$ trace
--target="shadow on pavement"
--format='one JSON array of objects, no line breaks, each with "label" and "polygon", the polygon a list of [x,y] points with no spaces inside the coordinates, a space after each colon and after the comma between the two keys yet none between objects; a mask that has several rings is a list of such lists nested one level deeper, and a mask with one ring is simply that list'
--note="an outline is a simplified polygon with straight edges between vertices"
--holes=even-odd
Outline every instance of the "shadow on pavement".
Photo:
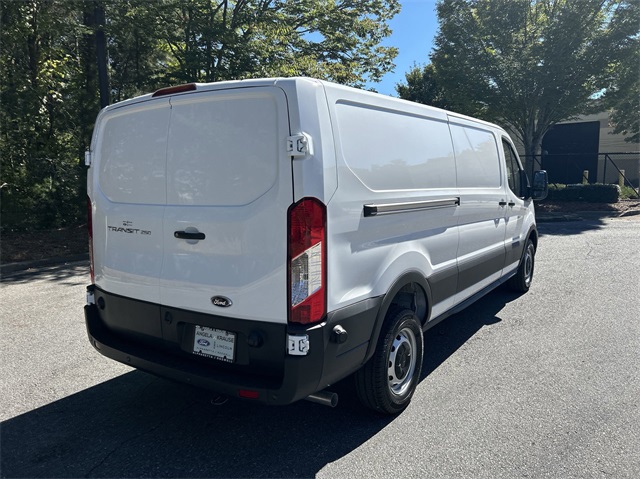
[{"label": "shadow on pavement", "polygon": [[79,261],[81,262],[68,263],[41,267],[3,274],[0,280],[1,283],[10,284],[20,284],[29,283],[33,281],[46,281],[62,283],[66,281],[73,280],[73,285],[78,284],[78,277],[83,278],[81,284],[89,284],[90,282],[88,261]]},{"label": "shadow on pavement", "polygon": [[499,323],[501,319],[496,315],[509,303],[517,299],[520,295],[509,290],[505,287],[500,287],[482,298],[472,306],[434,326],[425,334],[425,359],[423,365],[422,375],[423,379],[434,371],[480,330],[484,327]]},{"label": "shadow on pavement", "polygon": [[[303,401],[284,407],[269,407],[233,400],[222,406],[213,406],[205,393],[137,371],[133,371],[4,422],[0,426],[2,450],[0,468],[3,477],[312,477],[326,465],[345,456],[384,429],[394,418],[374,414],[362,408],[356,398],[352,381],[348,378],[331,389],[341,394],[339,407],[333,409]],[[499,322],[498,312],[518,295],[499,289],[478,302],[473,308],[451,317],[429,330],[426,336],[423,377],[432,372],[483,327]]]},{"label": "shadow on pavement", "polygon": [[579,216],[567,221],[539,222],[537,226],[540,236],[552,235],[561,236],[578,235],[588,231],[600,230],[606,226],[606,222],[611,219],[611,216],[603,215],[601,216],[596,213],[589,213],[589,215]]},{"label": "shadow on pavement", "polygon": [[381,430],[391,421],[348,406],[331,409],[304,401],[285,407],[267,407],[239,401],[230,401],[222,406],[213,406],[201,392],[135,371],[4,422],[1,426],[2,455],[1,464],[2,477],[311,477],[326,464],[347,454]]}]

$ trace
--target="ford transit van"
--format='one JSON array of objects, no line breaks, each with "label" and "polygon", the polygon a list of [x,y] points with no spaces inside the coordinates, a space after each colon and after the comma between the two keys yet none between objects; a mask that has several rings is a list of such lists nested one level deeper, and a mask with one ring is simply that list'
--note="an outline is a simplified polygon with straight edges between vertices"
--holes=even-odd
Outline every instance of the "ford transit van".
[{"label": "ford transit van", "polygon": [[91,344],[104,356],[157,375],[186,383],[223,395],[277,406],[306,398],[333,406],[338,398],[326,388],[352,374],[364,405],[382,413],[395,414],[406,408],[418,384],[423,360],[423,332],[504,282],[525,293],[531,285],[538,239],[532,199],[546,195],[546,173],[537,171],[531,187],[509,135],[497,125],[442,110],[318,80],[291,78],[174,86],[104,108],[99,115],[86,161],[88,167],[88,206],[91,253],[91,285],[87,288],[86,324]]}]

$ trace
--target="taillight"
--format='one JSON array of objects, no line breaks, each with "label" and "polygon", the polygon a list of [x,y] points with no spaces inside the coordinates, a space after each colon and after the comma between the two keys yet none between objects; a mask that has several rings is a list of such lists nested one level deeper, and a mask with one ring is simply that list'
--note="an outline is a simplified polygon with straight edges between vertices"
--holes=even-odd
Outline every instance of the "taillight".
[{"label": "taillight", "polygon": [[92,206],[91,201],[89,197],[87,197],[87,221],[89,241],[90,270],[91,284],[95,284],[94,269],[93,246],[93,239],[92,216]]},{"label": "taillight", "polygon": [[290,207],[289,212],[288,264],[289,280],[289,322],[303,324],[309,324],[322,320],[326,312],[326,206],[316,198],[305,198]]}]

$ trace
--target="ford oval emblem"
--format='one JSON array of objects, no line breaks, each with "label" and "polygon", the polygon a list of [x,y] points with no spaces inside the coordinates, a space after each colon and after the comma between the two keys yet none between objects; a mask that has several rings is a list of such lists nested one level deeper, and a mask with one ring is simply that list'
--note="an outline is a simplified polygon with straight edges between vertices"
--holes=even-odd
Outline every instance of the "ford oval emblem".
[{"label": "ford oval emblem", "polygon": [[208,340],[204,339],[200,338],[202,339],[198,339],[197,343],[202,346],[206,347],[210,345],[210,342]]},{"label": "ford oval emblem", "polygon": [[215,296],[211,298],[211,301],[214,306],[223,307],[228,307],[232,306],[232,302],[229,298],[222,296]]}]

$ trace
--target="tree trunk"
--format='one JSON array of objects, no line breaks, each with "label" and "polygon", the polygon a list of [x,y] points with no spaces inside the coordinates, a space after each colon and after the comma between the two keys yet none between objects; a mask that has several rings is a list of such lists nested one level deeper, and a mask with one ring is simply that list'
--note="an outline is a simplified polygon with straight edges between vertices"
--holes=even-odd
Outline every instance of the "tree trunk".
[{"label": "tree trunk", "polygon": [[104,32],[105,18],[104,6],[99,1],[95,1],[95,12],[94,17],[96,29],[95,37],[96,39],[96,50],[99,88],[100,96],[100,106],[103,108],[109,105],[109,91],[108,84],[107,61],[106,41]]},{"label": "tree trunk", "polygon": [[531,179],[533,176],[533,172],[542,168],[542,141],[543,135],[539,126],[532,122],[524,129],[523,140],[525,152],[524,165],[525,170]]}]

